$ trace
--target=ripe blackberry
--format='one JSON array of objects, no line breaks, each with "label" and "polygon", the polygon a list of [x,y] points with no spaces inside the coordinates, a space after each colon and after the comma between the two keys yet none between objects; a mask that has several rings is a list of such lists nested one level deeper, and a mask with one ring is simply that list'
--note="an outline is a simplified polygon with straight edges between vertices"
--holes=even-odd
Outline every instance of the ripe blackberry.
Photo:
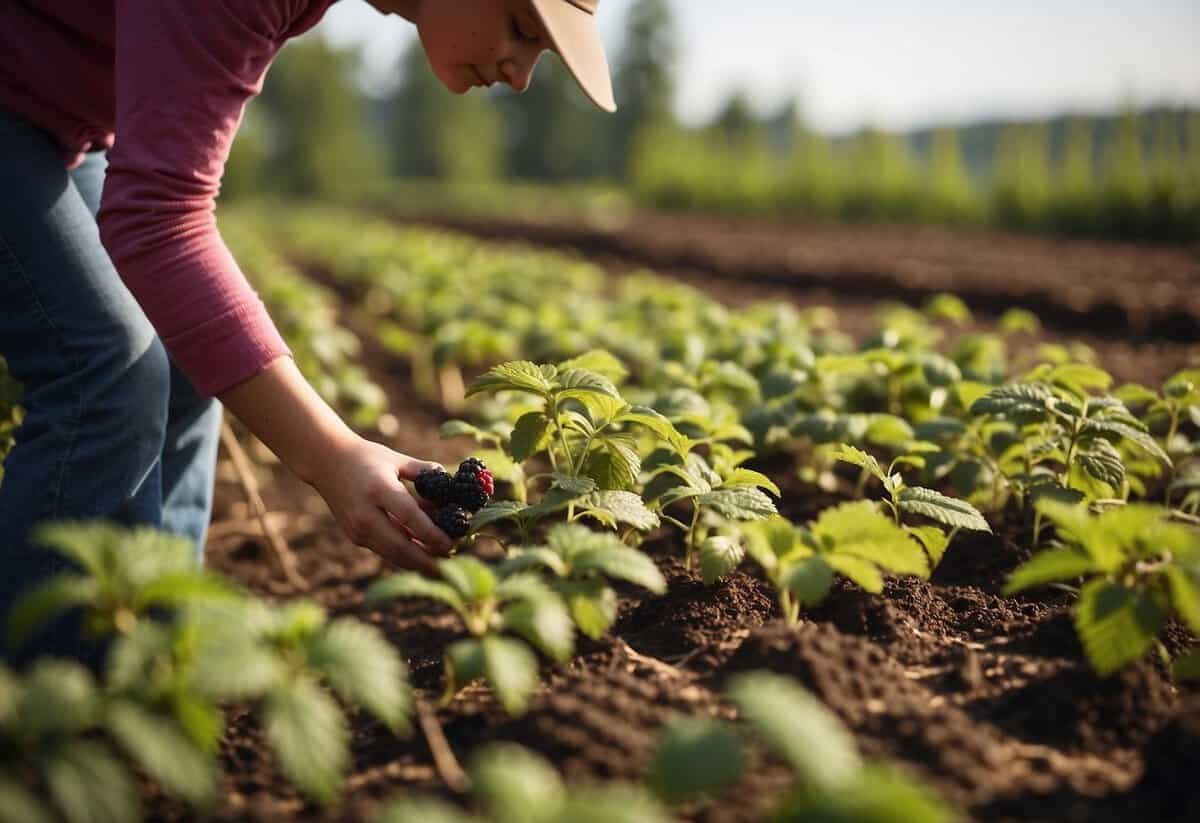
[{"label": "ripe blackberry", "polygon": [[440,506],[444,506],[453,502],[455,477],[439,469],[429,469],[419,473],[414,483],[417,493],[422,497]]},{"label": "ripe blackberry", "polygon": [[454,505],[448,505],[437,510],[433,516],[433,522],[452,539],[457,540],[463,537],[468,533],[470,526],[470,515],[461,507]]},{"label": "ripe blackberry", "polygon": [[492,473],[486,466],[483,461],[476,458],[468,458],[459,465],[455,477],[456,482],[473,482],[490,497],[494,492],[494,478]]},{"label": "ripe blackberry", "polygon": [[453,502],[464,509],[472,513],[476,512],[486,506],[490,499],[490,495],[478,479],[463,480],[456,477],[453,488]]}]

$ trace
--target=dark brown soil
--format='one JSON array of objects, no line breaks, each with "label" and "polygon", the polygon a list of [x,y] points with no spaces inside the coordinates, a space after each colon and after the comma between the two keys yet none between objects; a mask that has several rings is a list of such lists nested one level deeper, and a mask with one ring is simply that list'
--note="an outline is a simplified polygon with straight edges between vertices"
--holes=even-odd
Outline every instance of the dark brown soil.
[{"label": "dark brown soil", "polygon": [[[999,594],[1006,575],[1029,554],[1020,524],[1005,524],[999,536],[958,536],[931,580],[890,579],[883,597],[871,597],[844,582],[796,627],[784,626],[770,588],[753,574],[738,572],[711,588],[683,564],[680,540],[664,529],[646,546],[670,582],[663,598],[625,588],[613,637],[599,643],[581,642],[573,661],[543,669],[543,686],[523,718],[506,718],[485,688],[470,686],[436,714],[459,758],[486,741],[515,741],[544,754],[570,779],[641,777],[661,727],[675,715],[736,717],[720,690],[735,672],[763,668],[791,675],[818,696],[850,726],[868,756],[888,758],[927,781],[973,820],[1068,821],[1193,820],[1200,816],[1200,706],[1195,695],[1181,694],[1161,665],[1147,661],[1104,681],[1089,670],[1069,619],[1072,594],[1051,590],[1009,599]],[[252,715],[235,709],[221,749],[225,791],[213,817],[223,820],[365,820],[390,794],[424,790],[447,796],[421,732],[399,739],[365,716],[352,717],[354,763],[341,807],[325,811],[306,804],[279,775]],[[269,508],[294,515],[289,538],[313,597],[335,614],[352,614],[379,626],[403,653],[422,699],[434,704],[441,690],[441,649],[462,632],[452,613],[427,601],[404,601],[369,612],[362,605],[363,590],[385,569],[375,555],[346,543],[314,492],[276,465],[266,464],[261,473]],[[438,440],[442,413],[413,401],[408,375],[368,342],[365,361],[393,401],[399,428],[386,440],[397,449],[450,464],[466,456],[470,444]],[[715,801],[681,809],[684,818],[705,821],[761,821],[788,781],[787,771],[768,757],[758,756],[742,783]],[[295,595],[256,540],[228,536],[210,540],[208,563],[258,592],[275,598]],[[781,509],[799,522],[840,498],[789,481]],[[227,479],[219,487],[215,522],[245,517],[238,491]],[[1164,368],[1155,357],[1116,340],[1135,373]],[[148,809],[159,819],[189,819],[180,805],[151,792]],[[1174,650],[1193,639],[1176,626],[1167,638]],[[1160,257],[1178,264],[1176,249]]]}]

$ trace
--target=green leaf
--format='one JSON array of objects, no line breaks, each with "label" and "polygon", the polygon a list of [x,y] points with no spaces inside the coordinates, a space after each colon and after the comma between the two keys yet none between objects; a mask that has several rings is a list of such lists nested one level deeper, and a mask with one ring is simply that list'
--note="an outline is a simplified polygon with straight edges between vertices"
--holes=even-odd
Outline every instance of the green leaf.
[{"label": "green leaf", "polygon": [[941,527],[929,525],[921,526],[912,526],[904,525],[904,530],[924,547],[929,558],[931,570],[936,568],[940,563],[950,543],[952,536],[943,531]]},{"label": "green leaf", "polygon": [[812,556],[800,560],[785,571],[780,581],[780,588],[790,591],[801,605],[809,607],[818,605],[828,594],[833,584],[834,574],[832,567],[826,562],[823,556]]},{"label": "green leaf", "polygon": [[598,572],[610,578],[624,580],[646,589],[656,594],[663,594],[666,590],[666,581],[661,572],[650,557],[638,550],[621,544],[615,536],[611,536],[614,543],[584,550],[577,554],[573,561],[574,572],[578,575],[583,575],[593,572]]},{"label": "green leaf", "polygon": [[291,683],[268,694],[262,706],[265,733],[272,749],[288,779],[311,799],[321,803],[331,802],[339,791],[342,775],[349,762],[349,733],[339,707],[333,698],[307,677],[297,677]]},{"label": "green leaf", "polygon": [[574,787],[556,816],[552,819],[553,823],[670,823],[673,819],[646,790],[638,786],[619,783],[608,783],[603,785]]},{"label": "green leaf", "polygon": [[984,415],[1001,415],[1021,423],[1036,422],[1046,417],[1053,394],[1045,385],[1033,383],[1014,383],[994,389],[971,405],[970,412],[973,416]]},{"label": "green leaf", "polygon": [[634,423],[645,427],[670,446],[677,453],[682,454],[687,452],[687,445],[688,439],[678,431],[668,418],[652,408],[645,406],[633,405],[613,419],[616,423]]},{"label": "green leaf", "polygon": [[1127,440],[1146,453],[1161,461],[1164,465],[1171,466],[1172,462],[1153,437],[1146,432],[1126,423],[1110,420],[1088,419],[1083,425],[1080,435],[1080,442],[1085,444],[1091,442],[1093,438],[1102,437],[1106,439],[1118,438]]},{"label": "green leaf", "polygon": [[211,600],[230,600],[241,596],[229,583],[213,575],[200,571],[184,571],[164,574],[139,589],[133,601],[133,607],[138,611],[155,606],[170,607],[177,607],[190,603]]},{"label": "green leaf", "polygon": [[522,642],[505,637],[489,636],[479,640],[485,674],[503,708],[511,717],[523,714],[538,683],[538,664],[533,652]]},{"label": "green leaf", "polygon": [[511,451],[513,459],[518,462],[523,462],[529,459],[532,455],[545,448],[548,441],[549,418],[540,411],[532,411],[521,416],[514,427],[511,437]]},{"label": "green leaf", "polygon": [[560,662],[570,658],[574,648],[574,624],[561,597],[547,589],[542,597],[524,599],[509,606],[503,612],[505,626],[528,641],[548,656]]},{"label": "green leaf", "polygon": [[382,811],[376,819],[376,823],[479,823],[478,818],[466,815],[450,804],[435,799],[404,796],[390,802]]},{"label": "green leaf", "polygon": [[832,790],[846,787],[854,782],[863,767],[853,737],[837,717],[817,699],[792,681],[778,675],[761,672],[753,672],[735,676],[726,692],[761,738],[788,761],[804,783],[815,788]]},{"label": "green leaf", "polygon": [[467,398],[482,392],[505,390],[523,391],[545,397],[553,390],[553,385],[539,366],[529,361],[513,361],[496,366],[474,380],[466,392]]},{"label": "green leaf", "polygon": [[802,787],[793,792],[785,801],[774,819],[779,823],[913,823],[951,823],[960,817],[935,794],[907,775],[885,766],[867,766],[854,783],[836,791],[815,791]]},{"label": "green leaf", "polygon": [[715,796],[738,782],[746,765],[746,756],[740,736],[726,724],[714,720],[694,718],[681,718],[671,722],[664,731],[650,766],[649,782],[658,796],[669,803],[674,804],[706,796]]},{"label": "green leaf", "polygon": [[641,461],[633,440],[625,435],[609,435],[598,438],[603,451],[593,453],[587,470],[598,479],[600,487],[617,490],[631,490],[636,486],[641,469]]},{"label": "green leaf", "polygon": [[466,609],[466,603],[457,591],[447,583],[431,580],[411,571],[391,575],[371,585],[365,594],[365,603],[369,606],[377,606],[386,601],[403,597],[416,597],[432,599],[450,606],[462,615]]},{"label": "green leaf", "polygon": [[734,538],[719,535],[707,538],[701,545],[699,552],[700,565],[705,584],[710,586],[716,583],[719,579],[733,570],[740,564],[745,555],[745,551],[740,541]]},{"label": "green leaf", "polygon": [[1087,451],[1081,451],[1078,456],[1078,463],[1088,475],[1105,483],[1113,489],[1119,491],[1124,481],[1126,470],[1121,454],[1109,441],[1097,438],[1090,445]]},{"label": "green leaf", "polygon": [[518,518],[528,508],[525,504],[515,501],[493,501],[472,516],[470,531],[473,535],[489,525],[506,520]]},{"label": "green leaf", "polygon": [[443,578],[457,593],[465,603],[477,603],[488,597],[496,589],[497,579],[492,569],[478,559],[470,555],[460,555],[439,560],[438,565],[439,571]]},{"label": "green leaf", "polygon": [[193,805],[207,805],[212,799],[215,787],[216,767],[214,760],[203,751],[168,718],[151,713],[130,700],[118,700],[109,705],[105,724],[113,737],[141,768],[170,792],[181,797]]},{"label": "green leaf", "polygon": [[737,467],[723,480],[722,487],[730,487],[743,485],[760,487],[769,491],[777,497],[782,497],[782,493],[778,486],[765,475],[760,472],[741,467]]},{"label": "green leaf", "polygon": [[831,455],[834,459],[850,463],[866,470],[881,482],[887,482],[887,476],[878,462],[873,456],[862,450],[847,444],[840,444],[832,451]]},{"label": "green leaf", "polygon": [[92,727],[99,719],[100,701],[90,672],[78,663],[42,658],[34,662],[31,672],[26,675],[24,696],[21,707],[21,725],[23,733],[35,738],[47,734],[78,734]]},{"label": "green leaf", "polygon": [[1072,580],[1097,570],[1092,556],[1073,548],[1061,547],[1046,550],[1035,555],[1011,574],[1004,588],[1004,595],[1009,596],[1044,583]]},{"label": "green leaf", "polygon": [[907,487],[901,491],[898,504],[901,511],[922,515],[948,526],[991,533],[991,529],[985,518],[976,508],[966,501],[944,495],[934,490],[922,487]]},{"label": "green leaf", "polygon": [[1084,397],[1093,392],[1105,392],[1111,387],[1113,380],[1112,376],[1098,367],[1080,363],[1070,363],[1056,366],[1050,373],[1048,381],[1067,389],[1080,397]]},{"label": "green leaf", "polygon": [[7,641],[10,649],[16,649],[37,629],[58,615],[72,608],[94,604],[100,593],[99,582],[93,578],[64,574],[50,579],[23,595],[12,608],[7,624]]},{"label": "green leaf", "polygon": [[1183,620],[1194,633],[1200,633],[1200,565],[1193,564],[1189,565],[1170,565],[1164,570],[1173,606]]},{"label": "green leaf", "polygon": [[407,669],[396,651],[376,627],[346,617],[332,621],[309,645],[307,652],[308,665],[327,679],[332,687],[347,703],[364,707],[394,732],[408,731],[408,716],[412,709],[412,698],[407,679]]},{"label": "green leaf", "polygon": [[561,473],[553,473],[551,477],[551,487],[559,489],[573,498],[580,497],[596,490],[597,486],[596,482],[593,478],[586,476],[578,476]]},{"label": "green leaf", "polygon": [[566,603],[572,618],[581,632],[593,640],[597,640],[604,636],[615,621],[618,613],[618,599],[615,591],[602,579],[561,581],[556,587]]},{"label": "green leaf", "polygon": [[756,487],[748,486],[735,486],[718,488],[698,496],[696,500],[699,505],[712,509],[728,519],[744,521],[764,519],[778,513],[775,505],[767,495]]},{"label": "green leaf", "polygon": [[586,369],[574,368],[562,370],[558,375],[558,381],[560,388],[558,394],[560,398],[579,397],[589,394],[598,394],[620,400],[620,393],[609,379],[603,375]]},{"label": "green leaf", "polygon": [[0,775],[0,823],[55,823],[55,818],[51,811],[43,806],[39,798],[13,778],[6,775]]},{"label": "green leaf", "polygon": [[559,364],[559,370],[583,369],[606,376],[615,383],[620,383],[628,377],[629,371],[620,360],[609,351],[602,349],[593,349],[583,354]]},{"label": "green leaf", "polygon": [[509,550],[508,557],[497,566],[497,574],[502,577],[507,577],[513,574],[541,566],[551,571],[555,576],[566,577],[570,571],[562,556],[547,547],[514,547]]},{"label": "green leaf", "polygon": [[812,525],[812,530],[826,550],[861,557],[896,574],[909,574],[927,578],[929,574],[928,559],[923,548],[877,509],[871,501],[857,501],[826,509]]},{"label": "green leaf", "polygon": [[904,419],[890,414],[879,414],[872,417],[865,434],[865,439],[872,443],[885,447],[900,448],[914,437],[913,427]]},{"label": "green leaf", "polygon": [[640,496],[632,492],[617,490],[599,490],[580,500],[585,512],[597,511],[609,513],[617,522],[629,525],[640,531],[647,531],[657,527],[660,522],[658,515],[648,509]]},{"label": "green leaf", "polygon": [[1095,670],[1102,676],[1109,675],[1126,665],[1139,659],[1148,651],[1165,622],[1167,615],[1166,609],[1149,595],[1106,580],[1096,580],[1084,585],[1075,608],[1075,625],[1085,651]]},{"label": "green leaf", "polygon": [[832,569],[846,577],[864,590],[874,594],[881,594],[884,586],[883,575],[877,566],[873,563],[857,556],[833,552],[819,555]]},{"label": "green leaf", "polygon": [[133,823],[139,819],[135,786],[125,766],[106,746],[92,740],[75,740],[51,754],[43,763],[43,773],[52,800],[68,823]]},{"label": "green leaf", "polygon": [[447,703],[459,689],[471,682],[486,677],[486,671],[482,643],[476,638],[466,638],[452,643],[445,648],[443,656],[445,672],[445,692],[442,703]]},{"label": "green leaf", "polygon": [[473,781],[472,792],[489,811],[492,817],[501,823],[546,820],[558,810],[566,795],[561,779],[555,769],[542,757],[520,746],[502,743],[485,746],[473,757],[470,770]]}]

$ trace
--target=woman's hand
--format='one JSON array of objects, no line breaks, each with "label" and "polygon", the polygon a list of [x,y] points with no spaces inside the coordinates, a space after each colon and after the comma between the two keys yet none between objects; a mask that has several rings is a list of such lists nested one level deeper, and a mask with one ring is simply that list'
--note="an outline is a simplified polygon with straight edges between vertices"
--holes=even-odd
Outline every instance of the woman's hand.
[{"label": "woman's hand", "polygon": [[401,479],[414,480],[422,470],[441,468],[438,464],[414,459],[378,443],[355,437],[342,445],[325,466],[316,470],[308,480],[327,503],[339,525],[352,542],[374,551],[384,559],[398,566],[431,574],[437,573],[433,555],[445,556],[453,543],[432,521]]},{"label": "woman's hand", "polygon": [[429,574],[437,573],[433,555],[445,555],[452,541],[434,525],[400,479],[414,479],[419,472],[438,465],[417,460],[363,438],[350,429],[307,383],[290,357],[282,357],[272,363],[259,374],[220,395],[220,400],[300,478],[314,487],[326,501],[342,529],[355,544],[370,548],[390,563]]}]

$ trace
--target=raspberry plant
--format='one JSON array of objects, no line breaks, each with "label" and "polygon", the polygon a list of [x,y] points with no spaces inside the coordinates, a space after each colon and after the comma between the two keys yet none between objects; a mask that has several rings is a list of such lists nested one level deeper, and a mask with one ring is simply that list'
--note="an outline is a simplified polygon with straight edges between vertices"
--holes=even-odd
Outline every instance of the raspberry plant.
[{"label": "raspberry plant", "polygon": [[762,569],[777,591],[784,618],[790,625],[798,622],[801,607],[818,605],[829,594],[836,574],[840,574],[872,594],[882,594],[885,572],[928,578],[930,571],[929,561],[924,544],[884,515],[870,501],[857,501],[826,509],[806,528],[797,527],[780,517],[743,526],[743,540],[726,540],[711,549],[718,556],[709,562],[725,567],[735,566],[747,552]]},{"label": "raspberry plant", "polygon": [[513,715],[522,714],[537,684],[538,662],[530,644],[558,662],[568,659],[574,649],[574,633],[570,615],[561,598],[537,575],[529,572],[503,575],[473,557],[466,555],[438,561],[441,580],[430,580],[413,572],[391,575],[371,585],[365,599],[370,606],[399,597],[425,597],[450,606],[460,618],[470,637],[447,646],[444,655],[445,685],[444,702],[449,702],[461,687],[477,679],[486,679],[506,711]]},{"label": "raspberry plant", "polygon": [[285,775],[310,798],[324,803],[335,799],[343,771],[349,762],[348,732],[342,709],[324,687],[328,684],[347,704],[362,706],[396,732],[405,732],[411,702],[404,663],[376,629],[346,617],[330,622],[319,605],[301,600],[277,608],[244,595],[219,578],[196,568],[191,542],[148,528],[125,529],[105,523],[51,524],[40,529],[39,540],[76,562],[80,571],[61,574],[24,596],[14,608],[8,629],[10,641],[18,643],[63,610],[81,609],[85,629],[94,636],[113,639],[105,662],[105,728],[150,776],[195,805],[210,799],[215,777],[215,749],[225,721],[219,703],[231,699],[252,701]]},{"label": "raspberry plant", "polygon": [[0,482],[3,482],[3,460],[15,444],[15,432],[23,418],[23,411],[19,405],[22,392],[22,387],[9,373],[6,361],[0,355]]},{"label": "raspberry plant", "polygon": [[617,617],[617,594],[607,580],[623,580],[640,586],[658,595],[666,592],[666,581],[652,560],[638,550],[628,547],[615,535],[593,531],[579,524],[557,524],[548,530],[545,545],[510,548],[508,559],[499,568],[502,575],[539,567],[554,575],[550,584],[566,603],[577,628],[589,637],[597,640],[607,632]]},{"label": "raspberry plant", "polygon": [[1104,677],[1145,656],[1173,612],[1194,632],[1200,632],[1200,532],[1169,520],[1168,510],[1145,504],[1129,504],[1093,516],[1084,505],[1069,504],[1047,499],[1036,502],[1037,510],[1053,524],[1058,538],[1050,548],[1039,553],[1013,572],[1004,590],[1007,596],[1041,585],[1085,578],[1074,611],[1075,625],[1084,649],[1094,669]]}]

